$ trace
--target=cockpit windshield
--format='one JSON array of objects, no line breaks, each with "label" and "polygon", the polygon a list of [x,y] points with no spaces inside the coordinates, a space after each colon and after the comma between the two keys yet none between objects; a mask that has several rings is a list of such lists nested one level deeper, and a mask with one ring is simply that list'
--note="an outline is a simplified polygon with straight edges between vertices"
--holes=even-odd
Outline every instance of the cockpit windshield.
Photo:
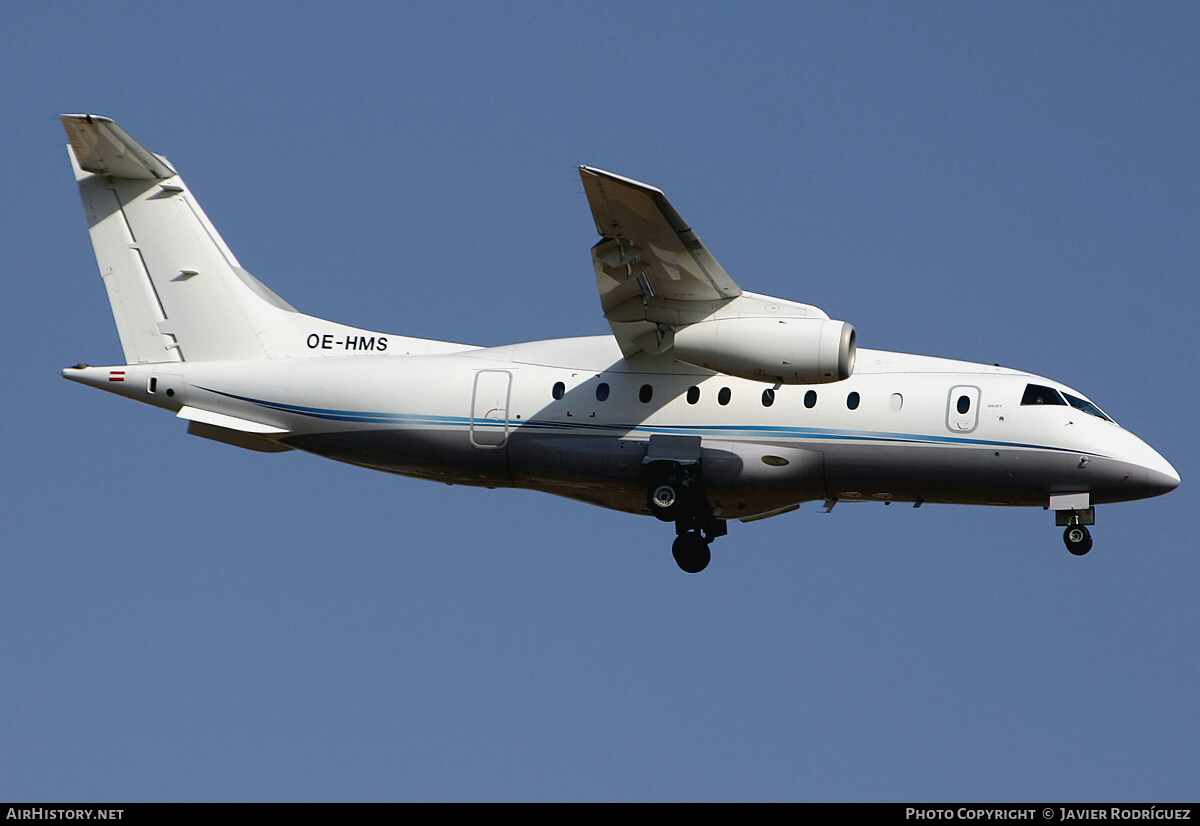
[{"label": "cockpit windshield", "polygon": [[1075,408],[1109,422],[1114,421],[1091,402],[1085,399],[1065,392],[1064,395],[1070,405]]},{"label": "cockpit windshield", "polygon": [[1058,391],[1052,388],[1045,386],[1033,384],[1028,384],[1025,390],[1021,403],[1023,405],[1066,405],[1066,403]]},{"label": "cockpit windshield", "polygon": [[1060,391],[1050,387],[1036,384],[1027,384],[1020,404],[1025,405],[1066,405],[1106,421],[1113,422],[1110,418],[1093,403],[1084,398]]}]

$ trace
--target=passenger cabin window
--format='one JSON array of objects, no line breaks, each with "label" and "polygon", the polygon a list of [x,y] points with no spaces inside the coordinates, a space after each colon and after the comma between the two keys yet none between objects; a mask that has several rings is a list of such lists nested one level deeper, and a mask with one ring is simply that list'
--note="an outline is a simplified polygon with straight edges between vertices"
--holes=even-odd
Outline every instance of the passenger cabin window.
[{"label": "passenger cabin window", "polygon": [[860,400],[860,394],[855,391],[847,395],[847,408],[854,411],[859,406]]},{"label": "passenger cabin window", "polygon": [[696,386],[692,386],[688,388],[686,396],[687,402],[692,405],[698,403],[700,396],[700,389]]},{"label": "passenger cabin window", "polygon": [[610,389],[608,383],[602,382],[596,386],[596,399],[602,402],[608,399]]},{"label": "passenger cabin window", "polygon": [[810,409],[814,407],[817,401],[817,395],[815,390],[808,390],[804,397],[804,406]]},{"label": "passenger cabin window", "polygon": [[1033,384],[1028,384],[1023,395],[1021,405],[1065,405],[1066,403],[1057,390],[1049,387]]},{"label": "passenger cabin window", "polygon": [[648,403],[651,401],[653,394],[653,389],[651,385],[646,384],[641,386],[639,393],[639,400],[643,403]]},{"label": "passenger cabin window", "polygon": [[561,400],[565,394],[565,384],[560,381],[554,384],[552,390],[552,397],[556,400]]},{"label": "passenger cabin window", "polygon": [[718,403],[723,406],[729,404],[731,397],[731,390],[727,387],[722,387],[718,393]]},{"label": "passenger cabin window", "polygon": [[957,399],[956,408],[959,414],[965,414],[970,410],[971,400],[967,395],[962,395]]},{"label": "passenger cabin window", "polygon": [[768,407],[772,406],[775,400],[775,390],[771,388],[766,388],[762,394],[762,403],[764,407]]}]

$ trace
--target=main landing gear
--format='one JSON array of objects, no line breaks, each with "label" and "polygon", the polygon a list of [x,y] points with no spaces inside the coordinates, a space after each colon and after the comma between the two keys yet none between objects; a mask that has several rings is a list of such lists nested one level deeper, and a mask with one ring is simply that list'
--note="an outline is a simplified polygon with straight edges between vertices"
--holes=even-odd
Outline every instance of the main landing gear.
[{"label": "main landing gear", "polygon": [[699,464],[684,465],[676,462],[661,461],[650,464],[647,504],[650,511],[658,520],[675,523],[677,536],[672,545],[672,554],[679,567],[687,573],[698,573],[706,568],[711,559],[710,544],[714,539],[727,533],[725,521],[714,517],[702,489]]}]

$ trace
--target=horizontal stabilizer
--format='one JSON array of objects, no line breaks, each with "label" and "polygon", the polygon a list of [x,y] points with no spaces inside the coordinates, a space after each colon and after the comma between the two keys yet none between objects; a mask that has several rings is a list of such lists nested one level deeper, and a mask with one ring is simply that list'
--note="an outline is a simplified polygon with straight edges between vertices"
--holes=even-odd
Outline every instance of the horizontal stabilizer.
[{"label": "horizontal stabilizer", "polygon": [[197,421],[189,421],[187,432],[193,435],[230,445],[259,452],[285,452],[293,449],[289,446],[280,443],[266,437],[245,432],[212,425]]},{"label": "horizontal stabilizer", "polygon": [[289,432],[285,429],[228,415],[205,410],[185,405],[178,411],[177,416],[184,419],[200,422],[228,429],[257,434],[281,434]]},{"label": "horizontal stabilizer", "polygon": [[60,115],[61,119],[80,167],[85,171],[122,178],[159,180],[172,177],[177,173],[163,158],[144,148],[111,119],[94,115]]}]

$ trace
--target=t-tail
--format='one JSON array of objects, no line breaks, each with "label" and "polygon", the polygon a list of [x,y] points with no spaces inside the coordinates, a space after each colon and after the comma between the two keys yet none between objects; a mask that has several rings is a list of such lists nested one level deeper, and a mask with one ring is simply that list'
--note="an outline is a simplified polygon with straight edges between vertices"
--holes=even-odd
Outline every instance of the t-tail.
[{"label": "t-tail", "polygon": [[246,272],[220,237],[172,165],[165,158],[146,150],[110,119],[91,115],[62,115],[62,121],[70,141],[69,150],[84,207],[97,262],[105,284],[127,363],[256,359],[288,355],[286,342],[274,333],[298,317],[297,311]]},{"label": "t-tail", "polygon": [[61,115],[69,141],[68,150],[78,184],[99,269],[105,284],[126,361],[130,365],[152,363],[307,358],[378,353],[443,352],[464,346],[362,330],[302,314],[247,272],[228,248],[170,162],[139,144],[111,119],[94,115]]}]

